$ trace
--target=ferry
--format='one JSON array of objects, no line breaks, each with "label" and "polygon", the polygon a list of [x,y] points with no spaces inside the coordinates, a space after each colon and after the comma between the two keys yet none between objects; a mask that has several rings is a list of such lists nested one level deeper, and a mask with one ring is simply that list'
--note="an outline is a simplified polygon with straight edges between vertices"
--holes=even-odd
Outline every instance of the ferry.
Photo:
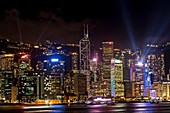
[{"label": "ferry", "polygon": [[114,104],[115,100],[114,102],[111,98],[107,97],[91,97],[84,102],[87,104]]}]

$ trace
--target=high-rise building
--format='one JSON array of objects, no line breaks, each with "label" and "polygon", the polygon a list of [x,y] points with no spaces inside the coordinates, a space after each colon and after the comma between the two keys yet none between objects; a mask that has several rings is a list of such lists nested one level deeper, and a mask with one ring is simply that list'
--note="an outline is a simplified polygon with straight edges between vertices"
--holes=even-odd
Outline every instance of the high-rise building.
[{"label": "high-rise building", "polygon": [[90,59],[90,64],[91,78],[91,90],[92,96],[97,96],[100,89],[100,83],[99,79],[100,81],[99,77],[98,62],[98,58],[96,57],[94,58],[91,60]]},{"label": "high-rise building", "polygon": [[139,65],[140,66],[136,65],[137,66],[134,65],[131,69],[131,74],[132,88],[132,97],[139,98],[143,96],[144,98],[144,73],[143,64]]},{"label": "high-rise building", "polygon": [[88,24],[87,27],[84,25],[84,36],[79,42],[79,51],[80,63],[79,67],[80,65],[80,70],[89,70],[90,66],[90,62],[89,64],[90,60],[90,41],[88,35]]},{"label": "high-rise building", "polygon": [[11,102],[11,98],[12,94],[11,95],[12,90],[12,86],[15,85],[14,82],[15,79],[14,78],[14,54],[2,54],[4,55],[0,55],[0,98],[1,100],[5,100],[9,102]]},{"label": "high-rise building", "polygon": [[26,76],[20,76],[19,79],[18,95],[19,99],[18,97],[19,101],[24,102],[32,102],[36,100],[37,96],[37,86],[36,88],[37,84],[37,77],[35,76],[30,75],[28,72],[24,72],[24,75]]},{"label": "high-rise building", "polygon": [[124,97],[124,88],[123,73],[123,64],[122,60],[116,59],[112,59],[111,62],[111,95],[112,97],[116,97],[119,98]]},{"label": "high-rise building", "polygon": [[168,74],[170,74],[170,58],[169,60],[170,52],[170,42],[166,42],[164,45],[164,58],[165,68],[165,72],[166,78],[168,78]]},{"label": "high-rise building", "polygon": [[161,56],[162,60],[161,58],[161,63],[165,64],[162,66],[165,66],[160,68],[165,71],[162,72],[164,76],[162,78],[162,85],[161,89],[162,87],[161,92],[161,94],[163,101],[164,99],[169,100],[170,98],[170,92],[169,94],[170,87],[170,83],[169,85],[170,79],[169,80],[170,74],[170,57],[169,59],[170,53],[170,42],[167,42],[161,46],[163,46],[163,54],[161,55],[162,57]]},{"label": "high-rise building", "polygon": [[165,80],[165,76],[164,61],[164,56],[163,52],[162,52],[160,47],[159,45],[155,45],[151,44],[149,45],[148,43],[147,48],[149,51],[148,50],[147,54],[144,54],[146,62],[148,66],[149,72],[152,72],[153,76],[153,82],[158,82],[162,80],[163,80],[163,77]]},{"label": "high-rise building", "polygon": [[22,76],[19,78],[19,82],[18,85],[19,83],[18,92],[19,96],[19,100],[25,102],[33,102],[37,99],[44,99],[44,80],[45,72],[41,71],[37,71],[32,70],[28,71],[25,71],[24,74],[25,75],[27,76]]},{"label": "high-rise building", "polygon": [[130,98],[128,97],[132,97],[132,83],[130,79],[130,69],[134,64],[136,60],[136,56],[132,50],[130,49],[126,49],[122,51],[123,57],[122,59],[123,63],[123,73],[124,81],[124,85],[125,89],[124,87],[124,93],[125,97]]},{"label": "high-rise building", "polygon": [[[33,95],[36,93],[32,90],[34,90],[33,88],[36,83],[36,80],[31,78],[27,77],[27,73],[24,72],[32,70],[31,69],[31,62],[30,55],[25,53],[20,53],[16,55],[17,59],[16,59],[18,62],[17,76],[18,82],[17,84],[18,88],[18,100],[23,102],[27,102],[31,100],[31,96],[34,96],[34,100],[35,98],[36,95]],[[27,93],[30,92],[32,93]]]},{"label": "high-rise building", "polygon": [[90,72],[87,70],[80,70],[74,73],[74,87],[75,89],[74,93],[78,96],[79,101],[84,101],[93,95],[91,95],[90,82]]},{"label": "high-rise building", "polygon": [[111,96],[111,87],[110,89],[111,85],[111,60],[113,57],[113,42],[105,42],[101,43],[103,44],[103,75],[102,73],[103,79],[103,85],[102,89],[103,89],[104,96]]},{"label": "high-rise building", "polygon": [[90,60],[90,70],[93,74],[93,82],[97,82],[98,74],[97,76],[98,72],[97,74],[98,68],[98,63],[97,58],[92,58],[94,59]]},{"label": "high-rise building", "polygon": [[144,62],[137,61],[131,68],[130,72],[131,76],[130,77],[132,78],[130,78],[132,82],[132,97],[139,98],[148,97],[149,92],[148,92],[151,87],[151,76],[148,71],[148,67],[147,64],[143,63]]},{"label": "high-rise building", "polygon": [[61,55],[62,56],[58,55],[53,55],[55,56],[49,56],[43,60],[44,64],[44,68],[43,69],[45,73],[44,82],[44,98],[51,99],[57,99],[61,101],[62,103],[64,99],[64,84],[65,68],[65,61],[63,61],[61,57],[63,56]]},{"label": "high-rise building", "polygon": [[165,73],[165,55],[163,51],[162,51],[164,47],[156,44],[147,44],[146,48],[147,52],[144,52],[145,60],[146,64],[147,62],[149,75],[151,75],[151,85],[153,86],[150,88],[156,92],[156,96],[158,97],[162,97],[163,92],[165,92],[168,90],[163,90],[163,82],[166,82],[167,81],[167,77]]},{"label": "high-rise building", "polygon": [[68,99],[73,102],[76,101],[84,101],[88,98],[92,96],[91,93],[90,75],[90,71],[86,70],[72,70],[74,71],[70,71],[70,73],[68,73],[65,77],[64,88],[65,86],[65,98],[66,96],[65,100],[67,100],[66,103],[68,100]]},{"label": "high-rise building", "polygon": [[71,62],[72,66],[71,65],[72,69],[73,70],[78,70],[78,53],[74,52],[72,52],[71,54],[71,58],[72,64]]}]

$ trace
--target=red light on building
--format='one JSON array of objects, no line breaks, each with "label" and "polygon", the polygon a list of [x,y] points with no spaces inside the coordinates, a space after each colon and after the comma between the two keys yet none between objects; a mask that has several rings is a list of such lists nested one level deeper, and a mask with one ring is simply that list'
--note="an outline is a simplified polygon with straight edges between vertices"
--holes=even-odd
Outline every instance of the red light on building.
[{"label": "red light on building", "polygon": [[22,58],[20,59],[28,59],[28,55],[24,55],[20,57]]},{"label": "red light on building", "polygon": [[112,45],[112,42],[109,42],[109,45]]}]

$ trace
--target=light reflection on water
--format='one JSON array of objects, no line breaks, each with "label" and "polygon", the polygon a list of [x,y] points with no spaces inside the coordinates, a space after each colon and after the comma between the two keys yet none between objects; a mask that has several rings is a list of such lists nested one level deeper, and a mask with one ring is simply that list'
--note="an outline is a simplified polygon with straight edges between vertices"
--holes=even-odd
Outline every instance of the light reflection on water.
[{"label": "light reflection on water", "polygon": [[117,103],[117,104],[112,107],[127,107],[127,104],[125,103]]},{"label": "light reflection on water", "polygon": [[86,107],[92,108],[96,108],[108,106],[107,104],[101,104],[103,105],[97,104],[99,105],[89,105]]},{"label": "light reflection on water", "polygon": [[120,112],[127,111],[126,109],[122,108],[123,109],[119,109],[109,110],[111,111],[114,112],[112,111],[116,112]]},{"label": "light reflection on water", "polygon": [[[42,106],[23,106],[23,109],[22,106],[16,106],[15,110],[11,105],[9,108],[9,106],[5,107],[3,106],[1,107],[0,105],[0,113],[35,113],[59,113],[63,112],[76,113],[98,113],[103,112],[107,113],[114,112],[122,112],[127,113],[125,112],[132,113],[130,112],[137,113],[153,113],[157,112],[158,113],[166,111],[166,112],[170,112],[170,103],[161,103],[157,104],[145,103],[115,103],[115,105],[109,105],[105,104],[99,105],[92,105],[78,104],[74,104],[69,106],[65,105],[60,105]],[[14,111],[9,110],[10,107]],[[17,110],[21,112],[16,112]],[[4,109],[4,111],[1,110]],[[16,109],[17,108],[19,109]],[[5,110],[6,109],[8,110]]]},{"label": "light reflection on water", "polygon": [[154,104],[148,103],[130,103],[135,107],[143,107],[154,106]]},{"label": "light reflection on water", "polygon": [[61,113],[65,111],[62,110],[35,110],[31,111],[24,111],[24,113]]},{"label": "light reflection on water", "polygon": [[40,105],[38,106],[23,106],[23,109],[47,109],[48,107],[48,109],[52,108],[56,109],[60,108],[59,109],[67,107],[64,105],[49,105],[51,106],[45,105]]}]

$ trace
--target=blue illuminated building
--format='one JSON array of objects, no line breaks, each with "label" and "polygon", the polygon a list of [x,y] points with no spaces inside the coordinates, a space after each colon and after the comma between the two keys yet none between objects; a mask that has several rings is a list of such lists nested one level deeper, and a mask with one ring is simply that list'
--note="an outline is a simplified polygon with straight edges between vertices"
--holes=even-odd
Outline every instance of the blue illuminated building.
[{"label": "blue illuminated building", "polygon": [[144,96],[147,97],[148,95],[148,89],[151,88],[152,88],[151,79],[151,74],[148,69],[148,65],[149,64],[145,63],[144,68]]},{"label": "blue illuminated building", "polygon": [[50,55],[52,56],[47,56],[43,61],[43,71],[46,73],[44,79],[44,98],[49,99],[57,99],[63,101],[64,97],[64,84],[65,68],[65,61],[61,59],[63,59],[62,55]]}]

